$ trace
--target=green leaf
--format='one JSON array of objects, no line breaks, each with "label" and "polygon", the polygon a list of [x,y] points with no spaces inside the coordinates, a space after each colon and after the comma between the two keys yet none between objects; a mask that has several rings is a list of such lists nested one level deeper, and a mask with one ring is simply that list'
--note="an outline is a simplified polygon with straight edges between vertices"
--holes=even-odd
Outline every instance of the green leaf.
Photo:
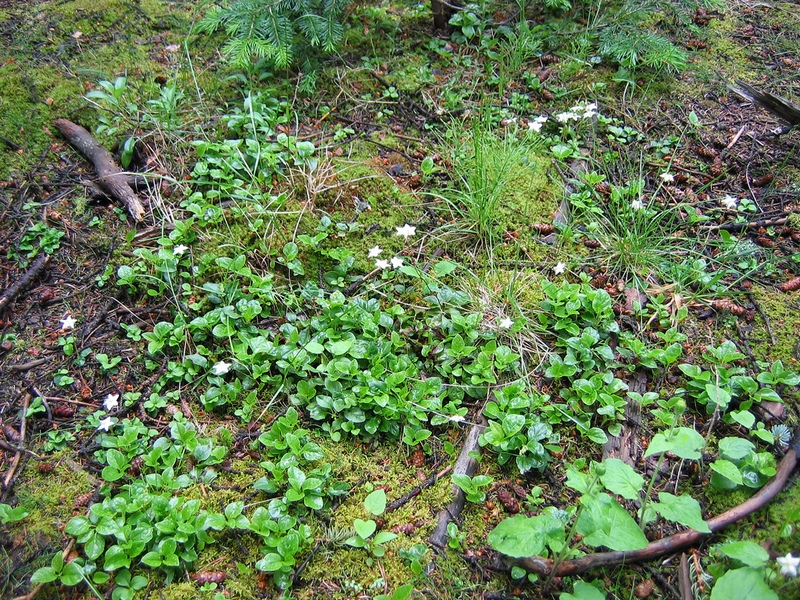
[{"label": "green leaf", "polygon": [[603,463],[606,469],[604,474],[599,479],[608,490],[629,500],[638,499],[639,493],[642,489],[644,484],[644,479],[631,466],[616,458],[608,458]]},{"label": "green leaf", "polygon": [[589,439],[594,442],[598,444],[605,444],[608,440],[606,433],[601,429],[597,427],[591,427],[586,434]]},{"label": "green leaf", "polygon": [[720,410],[724,411],[730,402],[731,398],[731,394],[721,387],[715,384],[705,384],[705,392],[711,402],[717,406]]},{"label": "green leaf", "polygon": [[769,561],[770,557],[768,551],[753,541],[744,540],[730,543],[719,548],[720,552],[725,555],[740,562],[749,567],[764,567]]},{"label": "green leaf", "polygon": [[438,277],[442,277],[447,275],[451,273],[458,267],[457,263],[447,260],[442,260],[434,265],[433,270]]},{"label": "green leaf", "polygon": [[489,534],[487,540],[494,549],[510,557],[519,558],[540,555],[551,540],[563,541],[565,535],[562,523],[548,514],[541,514],[534,517],[527,517],[523,515],[518,515],[503,520]]},{"label": "green leaf", "polygon": [[384,490],[378,489],[369,494],[364,501],[364,506],[367,511],[374,515],[381,515],[385,511],[386,505],[386,495]]},{"label": "green leaf", "polygon": [[559,596],[559,600],[605,600],[606,594],[601,591],[596,587],[584,581],[575,581],[573,588],[573,593],[561,593]]},{"label": "green leaf", "polygon": [[710,469],[738,485],[742,485],[743,483],[741,471],[739,469],[735,464],[727,460],[718,460],[710,465]]},{"label": "green leaf", "polygon": [[719,445],[720,456],[726,460],[735,461],[741,460],[748,456],[754,451],[755,447],[753,443],[745,439],[737,437],[727,437],[720,440]]},{"label": "green leaf", "polygon": [[370,519],[370,520],[365,521],[356,517],[354,521],[353,526],[357,533],[361,538],[366,539],[370,537],[375,531],[377,526],[375,521]]},{"label": "green leaf", "polygon": [[150,567],[155,568],[160,567],[162,562],[161,557],[157,552],[152,551],[147,553],[141,558],[141,562]]},{"label": "green leaf", "polygon": [[268,553],[256,563],[256,568],[262,571],[269,572],[273,572],[281,570],[284,566],[284,563],[281,556],[276,553]]},{"label": "green leaf", "polygon": [[584,543],[594,546],[605,546],[613,550],[624,551],[641,549],[647,546],[648,542],[642,531],[627,511],[615,500],[607,494],[593,494],[581,496],[581,503],[585,506],[576,524],[576,531],[584,537]]},{"label": "green leaf", "polygon": [[693,498],[687,495],[677,496],[664,492],[658,493],[659,502],[652,505],[655,511],[665,519],[673,521],[690,528],[705,533],[712,533],[706,522],[702,517],[702,511],[698,502]]},{"label": "green leaf", "polygon": [[392,532],[386,531],[381,531],[375,535],[375,536],[372,540],[373,544],[380,545],[396,539],[398,535]]},{"label": "green leaf", "polygon": [[684,459],[691,460],[696,460],[702,457],[700,450],[705,446],[705,440],[698,432],[693,429],[684,427],[679,427],[665,433],[659,433],[654,436],[645,454],[645,457],[669,451]]},{"label": "green leaf", "polygon": [[509,438],[519,432],[525,426],[526,418],[524,415],[514,414],[508,414],[503,418],[502,425],[504,434]]},{"label": "green leaf", "polygon": [[745,567],[737,569],[730,570],[718,579],[711,592],[710,600],[778,600],[778,595],[764,582],[764,570],[750,567]]},{"label": "green leaf", "polygon": [[61,583],[67,586],[74,586],[83,581],[83,571],[75,562],[71,562],[66,564],[61,574],[60,579]]},{"label": "green leaf", "polygon": [[43,567],[34,572],[34,573],[31,577],[31,583],[39,584],[40,583],[48,583],[54,581],[58,578],[58,573],[51,567]]},{"label": "green leaf", "polygon": [[75,537],[79,537],[89,532],[92,527],[91,523],[88,518],[80,516],[78,517],[73,517],[66,526],[66,533]]},{"label": "green leaf", "polygon": [[87,558],[93,561],[98,559],[102,555],[105,548],[105,541],[103,537],[95,533],[93,533],[84,544],[84,551],[86,554]]}]

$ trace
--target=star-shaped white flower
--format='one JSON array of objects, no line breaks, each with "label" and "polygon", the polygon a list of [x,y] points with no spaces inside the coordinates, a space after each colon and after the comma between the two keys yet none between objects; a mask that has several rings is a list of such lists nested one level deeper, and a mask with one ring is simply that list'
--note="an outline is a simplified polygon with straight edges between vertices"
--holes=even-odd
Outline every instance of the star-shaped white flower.
[{"label": "star-shaped white flower", "polygon": [[107,417],[99,421],[97,429],[100,431],[108,431],[114,424],[112,417]]},{"label": "star-shaped white flower", "polygon": [[562,262],[558,262],[553,268],[553,272],[558,275],[559,275],[564,273],[566,268],[566,264]]},{"label": "star-shaped white flower", "polygon": [[738,198],[730,195],[726,195],[725,197],[720,200],[720,202],[725,208],[730,209],[736,209],[738,202]]},{"label": "star-shaped white flower", "polygon": [[180,244],[173,248],[173,255],[176,256],[180,256],[184,254],[188,248],[186,245]]},{"label": "star-shaped white flower", "polygon": [[800,557],[793,557],[791,553],[790,553],[785,556],[776,558],[776,562],[780,567],[780,573],[785,576],[798,577],[798,568],[800,565]]},{"label": "star-shaped white flower", "polygon": [[674,177],[671,173],[667,172],[664,172],[659,175],[660,179],[665,183],[670,183],[674,182]]},{"label": "star-shaped white flower", "polygon": [[379,259],[375,261],[375,267],[381,269],[387,269],[391,266],[388,260]]},{"label": "star-shaped white flower", "polygon": [[537,120],[528,123],[528,128],[530,131],[541,132],[542,127],[544,123]]},{"label": "star-shaped white flower", "polygon": [[104,409],[107,411],[111,411],[119,406],[119,394],[108,394],[106,398],[103,403]]},{"label": "star-shaped white flower", "polygon": [[379,256],[383,250],[378,246],[377,245],[368,250],[368,258],[375,258]]},{"label": "star-shaped white flower", "polygon": [[465,417],[464,417],[460,415],[453,415],[447,417],[449,421],[456,423],[459,423],[465,421]]},{"label": "star-shaped white flower", "polygon": [[642,200],[640,199],[636,199],[631,202],[631,208],[636,211],[640,210],[644,208],[644,204]]},{"label": "star-shaped white flower", "polygon": [[392,268],[399,268],[403,266],[403,259],[398,257],[394,257],[390,260]]},{"label": "star-shaped white flower", "polygon": [[213,375],[222,375],[227,373],[232,365],[232,363],[228,363],[224,361],[221,361],[213,365],[212,369]]},{"label": "star-shaped white flower", "polygon": [[65,318],[60,320],[62,325],[62,329],[74,329],[77,321],[71,315],[67,315]]},{"label": "star-shaped white flower", "polygon": [[556,115],[556,119],[560,122],[569,122],[567,121],[578,119],[578,115],[576,113],[567,111],[569,112],[563,112]]},{"label": "star-shaped white flower", "polygon": [[396,233],[406,239],[415,235],[416,231],[416,227],[409,224],[405,224],[404,226],[396,228]]},{"label": "star-shaped white flower", "polygon": [[510,329],[513,325],[513,321],[510,317],[505,317],[500,321],[499,326],[502,328],[506,329]]}]

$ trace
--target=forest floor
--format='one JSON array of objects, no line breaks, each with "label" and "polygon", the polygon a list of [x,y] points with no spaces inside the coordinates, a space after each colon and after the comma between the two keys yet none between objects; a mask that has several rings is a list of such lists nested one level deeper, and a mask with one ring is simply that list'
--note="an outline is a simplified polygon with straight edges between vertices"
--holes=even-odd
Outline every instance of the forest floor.
[{"label": "forest floor", "polygon": [[[322,58],[315,73],[234,67],[219,53],[225,36],[196,33],[197,3],[159,0],[0,0],[0,373],[0,598],[84,598],[466,598],[798,598],[800,586],[774,559],[800,551],[800,503],[794,471],[772,503],[734,525],[652,560],[549,576],[507,555],[576,561],[606,549],[630,551],[703,523],[756,495],[790,452],[798,421],[800,340],[800,139],[796,130],[776,134],[783,123],[729,89],[737,80],[800,103],[800,12],[794,4],[734,0],[725,7],[658,12],[649,24],[689,58],[683,69],[623,68],[597,44],[616,8],[585,3],[555,14],[530,6],[526,27],[510,5],[485,6],[477,38],[461,25],[450,38],[434,36],[426,6],[391,2],[349,8],[341,54]],[[93,167],[53,126],[60,117],[82,125],[141,179],[142,222],[100,192]],[[444,534],[435,527],[454,496],[453,472],[469,500]],[[464,443],[482,433],[468,469]],[[491,534],[503,522],[526,534]]]}]

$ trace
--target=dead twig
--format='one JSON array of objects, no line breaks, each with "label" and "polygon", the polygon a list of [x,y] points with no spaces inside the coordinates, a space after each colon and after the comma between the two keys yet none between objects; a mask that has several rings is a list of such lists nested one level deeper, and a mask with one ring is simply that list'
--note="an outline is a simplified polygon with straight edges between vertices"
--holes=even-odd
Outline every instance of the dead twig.
[{"label": "dead twig", "polygon": [[21,417],[21,422],[19,432],[19,442],[17,446],[16,451],[6,475],[3,487],[4,488],[3,499],[7,496],[24,451],[24,447],[26,435],[27,411],[32,396],[30,392],[26,392],[23,398]]},{"label": "dead twig", "polygon": [[733,523],[749,515],[768,504],[783,488],[797,465],[800,452],[800,430],[798,430],[786,455],[780,463],[775,476],[767,482],[763,488],[745,502],[707,521],[711,534],[690,530],[683,531],[662,539],[652,542],[642,549],[631,551],[600,552],[561,562],[555,567],[552,559],[539,556],[516,559],[511,559],[511,563],[533,573],[543,576],[565,576],[579,574],[597,568],[615,565],[645,562],[668,554],[672,554],[696,544]]},{"label": "dead twig", "polygon": [[46,254],[39,256],[30,268],[13,284],[5,290],[0,298],[0,312],[28,285],[37,278],[49,261],[50,256]]},{"label": "dead twig", "polygon": [[104,147],[100,145],[86,129],[66,119],[57,119],[53,124],[67,140],[72,145],[92,163],[98,176],[98,182],[101,188],[112,198],[123,204],[136,222],[141,222],[145,213],[144,207],[129,184],[130,178],[117,167],[111,154]]},{"label": "dead twig", "polygon": [[448,466],[439,472],[433,474],[420,484],[416,486],[407,493],[387,505],[385,512],[387,513],[396,510],[406,504],[409,500],[418,495],[423,490],[433,485],[440,479],[446,475],[452,470],[452,466]]}]

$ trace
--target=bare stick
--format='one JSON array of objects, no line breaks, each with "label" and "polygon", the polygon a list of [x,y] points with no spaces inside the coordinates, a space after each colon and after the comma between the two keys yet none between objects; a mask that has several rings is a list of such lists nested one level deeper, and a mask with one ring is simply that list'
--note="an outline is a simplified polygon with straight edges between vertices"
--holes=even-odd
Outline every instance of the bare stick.
[{"label": "bare stick", "polygon": [[121,172],[115,163],[110,153],[96,141],[86,129],[66,119],[57,119],[53,124],[72,145],[92,163],[98,176],[98,182],[102,189],[112,198],[123,204],[136,222],[142,221],[145,210],[139,199],[129,185],[130,178]]},{"label": "bare stick", "polygon": [[414,497],[418,495],[421,491],[430,487],[452,470],[452,466],[449,466],[439,472],[433,474],[420,484],[416,486],[407,493],[387,505],[385,511],[387,513],[397,509],[401,507]]},{"label": "bare stick", "polygon": [[[451,520],[457,519],[464,507],[465,501],[465,494],[457,485],[453,484],[452,489],[453,500],[442,510],[438,513],[436,526],[429,538],[431,544],[441,548],[446,544],[447,536],[447,527]],[[460,454],[453,468],[453,474],[463,474],[471,476],[477,471],[478,462],[469,454],[479,448],[478,440],[486,425],[480,422],[473,425],[469,431],[465,440]]]},{"label": "bare stick", "polygon": [[36,279],[49,261],[50,256],[46,254],[39,256],[30,268],[24,273],[21,278],[5,290],[0,298],[0,312],[32,281]]},{"label": "bare stick", "polygon": [[29,404],[32,397],[30,392],[26,392],[23,399],[21,422],[19,433],[20,440],[14,457],[8,470],[3,485],[4,489],[3,494],[3,500],[7,496],[15,474],[24,451],[26,432],[26,424],[27,418],[26,416]]},{"label": "bare stick", "polygon": [[[630,551],[601,552],[562,562],[554,569],[553,560],[538,556],[512,560],[512,563],[541,576],[565,576],[579,574],[598,567],[643,562],[674,553],[696,544],[710,535],[696,530],[686,530],[651,543],[643,549]],[[790,475],[797,465],[800,448],[800,430],[796,433],[789,450],[779,465],[776,475],[760,490],[745,502],[707,521],[709,529],[714,533],[764,507],[782,490]]]}]

